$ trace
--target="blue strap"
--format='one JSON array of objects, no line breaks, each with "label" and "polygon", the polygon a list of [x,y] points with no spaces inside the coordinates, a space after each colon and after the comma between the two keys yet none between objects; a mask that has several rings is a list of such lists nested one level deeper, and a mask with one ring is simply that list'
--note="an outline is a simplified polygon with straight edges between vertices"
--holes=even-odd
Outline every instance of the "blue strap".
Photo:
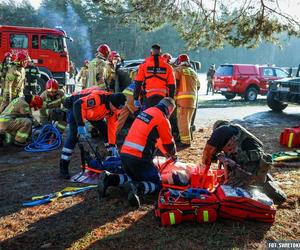
[{"label": "blue strap", "polygon": [[[52,199],[57,198],[61,198],[76,195],[78,194],[94,188],[97,186],[86,186],[88,187],[84,187],[77,190],[71,191],[66,191],[58,192],[50,194],[44,196],[40,199],[32,201],[25,202],[24,201],[23,206],[30,207],[36,206],[44,204],[51,202]],[[57,196],[60,192],[61,196]]]}]

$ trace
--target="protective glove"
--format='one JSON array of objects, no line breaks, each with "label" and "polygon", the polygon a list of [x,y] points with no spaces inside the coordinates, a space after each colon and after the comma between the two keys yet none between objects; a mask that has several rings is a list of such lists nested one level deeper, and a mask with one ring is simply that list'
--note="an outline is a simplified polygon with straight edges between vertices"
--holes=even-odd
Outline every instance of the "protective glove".
[{"label": "protective glove", "polygon": [[137,108],[141,108],[141,104],[140,100],[134,100],[134,106]]},{"label": "protective glove", "polygon": [[107,151],[111,153],[111,156],[119,157],[119,154],[118,149],[115,145],[111,145],[111,144],[107,147]]},{"label": "protective glove", "polygon": [[119,156],[118,148],[117,147],[113,147],[111,151],[112,152],[112,156],[116,157],[120,157]]},{"label": "protective glove", "polygon": [[77,131],[80,139],[83,140],[87,140],[88,138],[88,134],[86,129],[85,126],[78,126]]}]

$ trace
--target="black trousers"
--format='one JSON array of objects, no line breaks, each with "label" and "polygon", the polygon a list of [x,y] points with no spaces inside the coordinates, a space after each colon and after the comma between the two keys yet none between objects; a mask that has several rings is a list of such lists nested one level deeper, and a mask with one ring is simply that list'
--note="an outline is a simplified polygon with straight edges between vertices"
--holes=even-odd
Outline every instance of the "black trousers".
[{"label": "black trousers", "polygon": [[161,100],[165,97],[163,96],[158,95],[154,95],[150,97],[146,98],[145,96],[143,100],[143,105],[144,109],[146,109],[154,106],[158,104],[160,101]]},{"label": "black trousers", "polygon": [[120,153],[122,163],[125,171],[128,176],[132,178],[133,181],[137,181],[141,182],[142,181],[151,182],[160,186],[161,184],[161,178],[158,170],[151,160],[145,160],[124,154]]}]

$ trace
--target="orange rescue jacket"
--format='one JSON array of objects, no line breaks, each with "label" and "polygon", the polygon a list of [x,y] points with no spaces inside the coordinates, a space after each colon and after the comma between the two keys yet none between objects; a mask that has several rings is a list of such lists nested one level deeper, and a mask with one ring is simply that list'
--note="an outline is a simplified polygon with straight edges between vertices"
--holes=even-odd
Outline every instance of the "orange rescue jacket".
[{"label": "orange rescue jacket", "polygon": [[146,58],[144,63],[139,66],[138,72],[135,78],[135,81],[144,82],[143,89],[147,98],[148,98],[154,95],[159,95],[164,97],[169,96],[169,92],[168,85],[175,85],[175,79],[172,67],[168,63],[164,62],[160,55],[158,58],[159,62],[159,67],[158,65],[156,73],[155,71],[155,65],[154,56],[149,56],[151,57]]},{"label": "orange rescue jacket", "polygon": [[116,144],[116,132],[118,121],[117,117],[120,111],[113,113],[109,108],[109,102],[108,100],[110,93],[102,90],[95,93],[93,92],[90,94],[81,98],[74,103],[74,115],[78,126],[84,126],[84,120],[91,121],[97,121],[101,120],[105,118],[107,123],[108,135],[108,144]]},{"label": "orange rescue jacket", "polygon": [[134,121],[126,137],[120,152],[137,158],[152,160],[155,150],[155,146],[159,138],[164,148],[168,153],[176,150],[174,140],[171,133],[171,126],[169,121],[163,112],[159,107],[155,106],[148,109],[140,113]]}]

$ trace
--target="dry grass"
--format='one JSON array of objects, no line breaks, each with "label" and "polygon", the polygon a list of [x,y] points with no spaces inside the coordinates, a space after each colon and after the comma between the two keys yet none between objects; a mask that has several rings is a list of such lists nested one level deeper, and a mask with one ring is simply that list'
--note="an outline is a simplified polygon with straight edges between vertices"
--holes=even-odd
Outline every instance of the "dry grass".
[{"label": "dry grass", "polygon": [[[300,168],[272,168],[272,173],[289,196],[288,201],[278,207],[275,225],[269,225],[252,222],[238,222],[226,220],[220,220],[216,223],[211,225],[203,225],[187,223],[169,228],[160,227],[154,216],[154,210],[155,196],[144,198],[143,204],[139,210],[134,210],[128,206],[123,194],[117,189],[110,189],[111,196],[99,202],[95,191],[89,191],[79,196],[66,198],[50,204],[31,208],[23,208],[21,202],[34,195],[44,194],[59,190],[70,184],[59,179],[57,175],[58,152],[52,152],[47,154],[29,155],[23,152],[16,152],[12,148],[1,152],[0,165],[0,181],[2,185],[0,193],[0,231],[1,249],[35,249],[39,248],[50,249],[179,249],[231,249],[235,248],[250,249],[266,249],[266,240],[277,240],[300,239],[299,208]],[[195,141],[193,147],[180,152],[181,160],[199,162],[204,145],[210,132],[207,128],[195,133]],[[267,153],[282,150],[278,145],[278,135],[282,128],[256,128],[254,132],[264,141]],[[72,163],[72,169],[74,173],[79,170],[78,164],[79,160],[78,152]],[[8,156],[4,160],[4,154]]]}]

